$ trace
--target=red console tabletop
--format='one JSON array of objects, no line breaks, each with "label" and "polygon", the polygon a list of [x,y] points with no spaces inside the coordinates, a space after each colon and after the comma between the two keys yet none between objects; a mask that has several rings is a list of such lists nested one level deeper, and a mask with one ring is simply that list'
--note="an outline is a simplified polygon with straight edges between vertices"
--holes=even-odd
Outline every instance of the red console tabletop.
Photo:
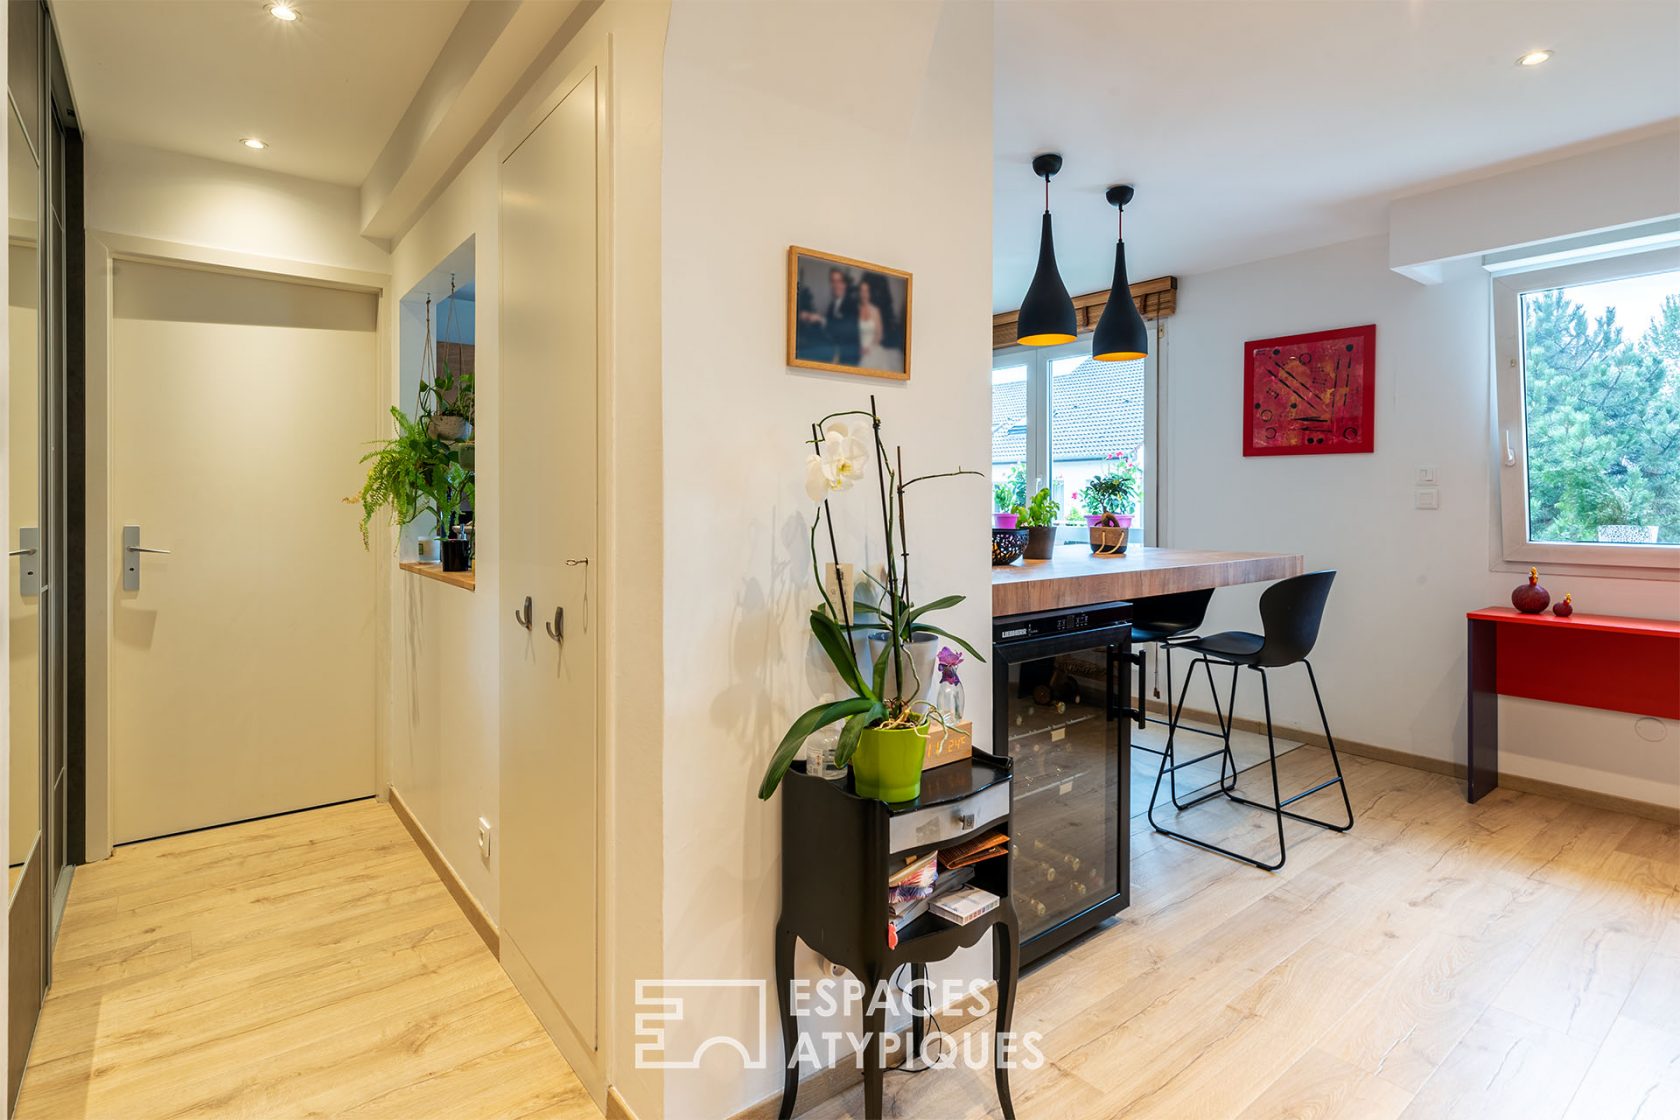
[{"label": "red console tabletop", "polygon": [[1578,613],[1563,619],[1549,613],[1529,615],[1505,606],[1468,612],[1469,692],[1469,800],[1475,802],[1498,785],[1498,695],[1506,695],[1680,720],[1680,622]]}]

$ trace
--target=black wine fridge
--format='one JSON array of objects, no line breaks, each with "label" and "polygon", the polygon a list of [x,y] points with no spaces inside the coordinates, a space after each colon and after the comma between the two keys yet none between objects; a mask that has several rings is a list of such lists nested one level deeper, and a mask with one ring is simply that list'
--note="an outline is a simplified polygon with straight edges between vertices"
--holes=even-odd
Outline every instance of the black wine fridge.
[{"label": "black wine fridge", "polygon": [[1129,903],[1130,754],[1135,659],[1131,645],[1131,603],[1114,602],[1081,608],[994,619],[994,752],[1013,760],[1013,898],[1020,921],[1023,964],[1042,957],[1124,909]]}]

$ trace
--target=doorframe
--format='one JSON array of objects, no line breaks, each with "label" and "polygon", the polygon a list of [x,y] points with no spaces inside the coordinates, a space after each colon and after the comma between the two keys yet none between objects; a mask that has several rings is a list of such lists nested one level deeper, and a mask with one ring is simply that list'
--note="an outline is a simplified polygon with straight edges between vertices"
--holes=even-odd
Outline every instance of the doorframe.
[{"label": "doorframe", "polygon": [[[112,787],[109,700],[109,662],[112,623],[111,592],[119,561],[109,523],[111,425],[110,414],[115,263],[126,261],[373,294],[377,302],[374,412],[367,418],[370,441],[385,433],[383,421],[388,414],[385,389],[390,380],[391,284],[390,275],[149,238],[89,228],[85,236],[86,288],[85,479],[86,704],[84,858],[89,864],[112,855],[114,792]],[[370,548],[368,560],[374,571],[374,718],[375,796],[384,801],[388,785],[390,612],[389,595],[392,565],[383,562],[383,552]]]},{"label": "doorframe", "polygon": [[[613,983],[610,908],[613,866],[610,843],[615,797],[610,746],[616,741],[614,657],[618,640],[613,628],[618,596],[612,514],[616,492],[611,466],[615,449],[613,235],[613,92],[610,38],[581,51],[576,61],[538,102],[518,117],[496,148],[498,269],[503,239],[500,196],[503,165],[592,73],[595,77],[596,231],[596,328],[595,383],[596,435],[596,552],[586,578],[594,579],[598,601],[593,638],[596,661],[595,799],[596,803],[595,902],[595,1040],[592,1048],[575,1032],[564,1012],[547,1000],[542,985],[503,928],[501,964],[598,1107],[606,1111],[611,1040],[620,1013],[609,1001],[621,985]],[[505,901],[507,883],[499,883]]]}]

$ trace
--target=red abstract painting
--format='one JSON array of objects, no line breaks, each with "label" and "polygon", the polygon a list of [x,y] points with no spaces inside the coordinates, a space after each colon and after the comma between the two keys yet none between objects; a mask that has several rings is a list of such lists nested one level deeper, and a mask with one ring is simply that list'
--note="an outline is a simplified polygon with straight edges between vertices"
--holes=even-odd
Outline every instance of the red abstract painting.
[{"label": "red abstract painting", "polygon": [[1245,456],[1364,453],[1374,451],[1374,377],[1375,325],[1363,326],[1252,341],[1244,344],[1245,390]]}]

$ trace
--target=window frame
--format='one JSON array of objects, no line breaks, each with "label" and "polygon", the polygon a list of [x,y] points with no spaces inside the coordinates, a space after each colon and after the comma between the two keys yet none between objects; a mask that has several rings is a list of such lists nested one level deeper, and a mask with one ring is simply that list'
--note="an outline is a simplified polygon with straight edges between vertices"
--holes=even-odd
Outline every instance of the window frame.
[{"label": "window frame", "polygon": [[[1680,547],[1669,545],[1636,545],[1590,542],[1536,542],[1529,539],[1527,430],[1521,297],[1532,292],[1680,270],[1680,248],[1664,248],[1497,275],[1491,280],[1494,335],[1494,463],[1502,556],[1507,563],[1521,565],[1567,565],[1577,569],[1598,569],[1605,575],[1652,575],[1655,571],[1680,572]],[[1624,569],[1643,569],[1638,574]]]},{"label": "window frame", "polygon": [[[1027,428],[1025,450],[1029,495],[1048,485],[1051,477],[1052,438],[1050,430],[1052,378],[1050,372],[1051,364],[1066,357],[1091,357],[1092,336],[1088,332],[1067,343],[1043,347],[1017,345],[995,348],[992,353],[992,370],[1024,364],[1026,368]],[[1147,450],[1144,466],[1144,498],[1139,514],[1144,547],[1160,547],[1160,469],[1164,453],[1161,443],[1162,432],[1158,369],[1162,335],[1158,322],[1148,324],[1154,341],[1144,359],[1144,443]],[[1063,510],[1065,524],[1075,524]]]}]

